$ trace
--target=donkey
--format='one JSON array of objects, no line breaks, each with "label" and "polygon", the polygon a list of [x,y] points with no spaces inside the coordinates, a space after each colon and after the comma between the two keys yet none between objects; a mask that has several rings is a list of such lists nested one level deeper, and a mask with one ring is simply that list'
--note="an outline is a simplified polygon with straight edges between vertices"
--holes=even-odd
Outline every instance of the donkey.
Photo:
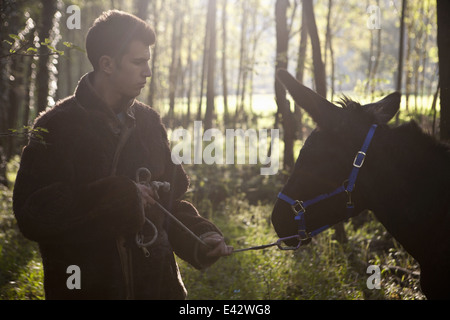
[{"label": "donkey", "polygon": [[396,127],[386,125],[398,111],[401,97],[396,91],[380,101],[363,106],[346,98],[337,106],[301,84],[285,70],[278,70],[277,75],[297,104],[311,116],[317,127],[306,140],[291,175],[279,195],[272,212],[272,223],[277,233],[287,245],[298,247],[309,242],[312,237],[326,228],[368,209],[372,210],[377,218],[390,233],[420,265],[421,271],[420,283],[422,291],[428,299],[450,299],[450,147],[439,142],[422,132],[415,121]]}]

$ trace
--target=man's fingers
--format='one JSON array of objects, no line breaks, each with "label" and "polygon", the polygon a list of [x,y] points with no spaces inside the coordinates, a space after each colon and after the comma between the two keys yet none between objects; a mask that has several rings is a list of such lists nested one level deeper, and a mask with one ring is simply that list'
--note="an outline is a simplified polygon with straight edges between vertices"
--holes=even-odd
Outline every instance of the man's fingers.
[{"label": "man's fingers", "polygon": [[227,246],[225,242],[223,237],[218,234],[210,236],[204,239],[204,242],[208,245],[213,248],[207,254],[207,256],[214,257],[226,256],[231,254],[233,250],[233,247],[229,246]]},{"label": "man's fingers", "polygon": [[151,188],[141,184],[139,184],[137,185],[140,192],[141,196],[143,200],[144,206],[148,205],[152,205],[156,203],[155,199],[154,198],[154,192]]}]

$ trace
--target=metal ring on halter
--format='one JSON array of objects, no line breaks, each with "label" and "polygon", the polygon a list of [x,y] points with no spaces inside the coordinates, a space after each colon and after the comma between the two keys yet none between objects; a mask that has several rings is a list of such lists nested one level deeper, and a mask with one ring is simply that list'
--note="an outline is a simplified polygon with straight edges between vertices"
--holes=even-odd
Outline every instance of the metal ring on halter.
[{"label": "metal ring on halter", "polygon": [[[152,245],[156,240],[158,236],[158,231],[156,227],[152,222],[151,220],[146,217],[145,218],[145,222],[143,223],[150,225],[150,227],[152,227],[154,234],[153,238],[149,241],[148,242],[144,242],[144,237],[140,232],[136,233],[135,239],[136,245],[140,248],[144,249],[145,255],[147,258],[150,254],[146,248]],[[136,183],[146,185],[151,187],[151,172],[146,168],[139,168],[136,172]],[[143,173],[145,177],[145,178],[141,180],[141,176],[140,178],[141,173]]]},{"label": "metal ring on halter", "polygon": [[152,245],[156,240],[158,235],[158,232],[156,226],[147,218],[145,218],[145,222],[151,226],[153,228],[154,234],[153,238],[149,241],[147,242],[143,242],[144,237],[139,233],[137,233],[135,239],[137,246],[141,248],[144,247],[148,247]]}]

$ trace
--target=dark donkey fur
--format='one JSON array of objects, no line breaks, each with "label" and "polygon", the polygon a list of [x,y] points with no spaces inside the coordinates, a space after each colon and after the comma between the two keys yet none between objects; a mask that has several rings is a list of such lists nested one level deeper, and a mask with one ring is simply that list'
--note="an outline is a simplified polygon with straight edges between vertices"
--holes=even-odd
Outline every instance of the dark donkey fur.
[{"label": "dark donkey fur", "polygon": [[[363,106],[350,100],[344,100],[341,108],[333,104],[297,82],[286,70],[279,70],[278,79],[285,85],[297,104],[306,110],[319,126],[308,138],[298,157],[294,170],[282,192],[293,199],[304,201],[337,188],[347,179],[352,167],[354,157],[361,147],[371,124],[379,124],[358,177],[352,197],[355,207],[354,213],[357,214],[365,209],[370,209],[393,237],[419,262],[421,269],[421,290],[430,299],[450,299],[450,148],[422,132],[414,121],[391,129],[387,124],[399,109],[400,95],[396,92],[378,102]],[[305,218],[306,228],[308,232],[325,225],[331,225],[346,218],[347,195],[344,193],[311,206],[306,211]],[[278,235],[282,237],[294,235],[298,232],[293,212],[289,204],[278,198],[272,214],[272,222]]]}]

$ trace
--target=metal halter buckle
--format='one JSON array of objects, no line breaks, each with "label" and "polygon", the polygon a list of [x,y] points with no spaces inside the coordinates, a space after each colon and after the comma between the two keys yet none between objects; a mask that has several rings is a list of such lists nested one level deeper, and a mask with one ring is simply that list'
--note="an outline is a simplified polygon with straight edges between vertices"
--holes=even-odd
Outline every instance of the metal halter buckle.
[{"label": "metal halter buckle", "polygon": [[[291,207],[295,214],[297,215],[301,212],[303,212],[303,214],[306,210],[303,205],[303,201],[296,200],[295,202],[296,203],[291,206]],[[299,208],[298,210],[296,209]]]},{"label": "metal halter buckle", "polygon": [[[356,155],[353,162],[353,166],[357,168],[361,168],[364,162],[366,155],[367,154],[362,151],[359,151]],[[360,160],[359,157],[361,154],[362,156],[362,158]]]}]

